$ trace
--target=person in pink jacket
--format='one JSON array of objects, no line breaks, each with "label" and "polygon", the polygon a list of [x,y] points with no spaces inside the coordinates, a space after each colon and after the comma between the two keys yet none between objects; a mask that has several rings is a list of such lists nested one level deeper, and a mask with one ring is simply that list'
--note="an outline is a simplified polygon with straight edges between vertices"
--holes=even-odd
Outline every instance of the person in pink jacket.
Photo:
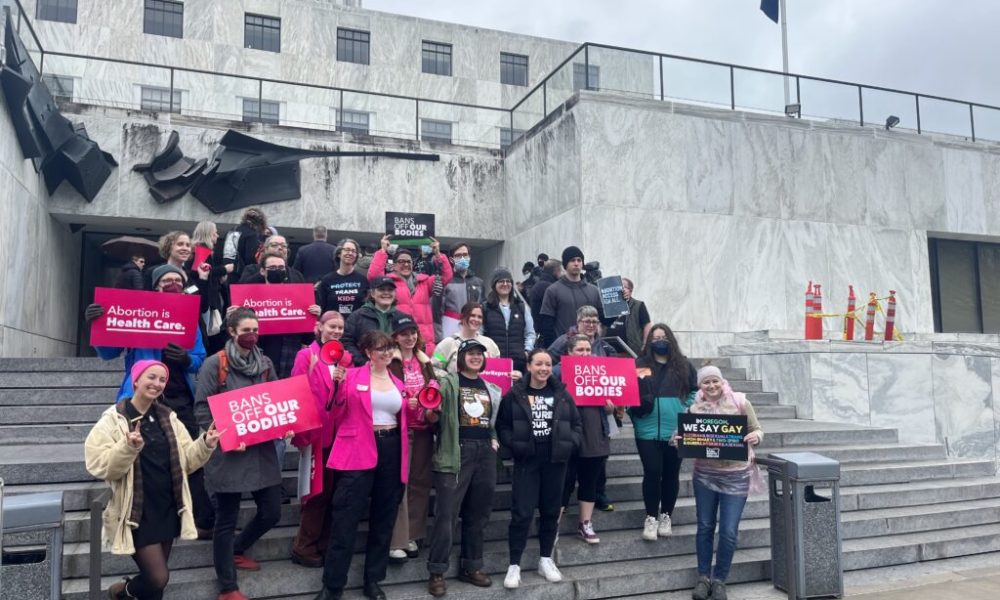
[{"label": "person in pink jacket", "polygon": [[392,337],[382,331],[372,330],[362,336],[358,347],[368,358],[368,364],[347,371],[334,396],[333,415],[336,434],[327,467],[335,471],[335,488],[331,505],[332,522],[323,575],[323,588],[314,600],[340,600],[346,584],[359,524],[367,509],[368,513],[368,528],[364,568],[363,595],[374,600],[385,600],[385,595],[378,584],[386,577],[391,535],[408,473],[407,414],[405,407],[405,384],[388,371],[395,347]]},{"label": "person in pink jacket", "polygon": [[310,568],[319,568],[323,566],[322,551],[328,546],[331,518],[329,507],[333,496],[334,482],[334,472],[323,467],[328,459],[333,444],[334,432],[332,401],[337,382],[343,379],[347,368],[351,366],[351,354],[345,351],[338,365],[328,365],[320,357],[321,347],[327,342],[340,339],[344,331],[344,319],[337,311],[327,311],[321,315],[315,329],[316,341],[297,353],[291,375],[306,375],[323,427],[296,435],[291,442],[298,448],[312,447],[312,458],[323,472],[319,485],[302,498],[300,525],[291,550],[291,562]]},{"label": "person in pink jacket", "polygon": [[[369,267],[368,274],[369,281],[373,282],[376,277],[387,275],[391,277],[396,285],[396,309],[413,316],[426,343],[426,355],[433,355],[435,337],[431,299],[435,276],[422,273],[414,273],[413,266],[417,250],[405,247],[397,249],[393,258],[394,271],[390,273],[385,272],[391,242],[389,236],[384,236],[381,241],[381,249],[375,253]],[[432,244],[433,259],[439,264],[443,286],[447,286],[453,278],[453,271],[450,262],[440,251],[440,243],[435,239]]]}]

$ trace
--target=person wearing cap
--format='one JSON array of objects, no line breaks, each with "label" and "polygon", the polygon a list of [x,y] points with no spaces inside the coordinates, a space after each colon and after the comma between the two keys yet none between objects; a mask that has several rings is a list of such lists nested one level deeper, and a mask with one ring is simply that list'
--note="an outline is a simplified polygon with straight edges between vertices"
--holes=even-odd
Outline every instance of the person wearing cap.
[{"label": "person wearing cap", "polygon": [[197,532],[192,514],[192,500],[188,476],[206,462],[217,445],[220,433],[213,426],[203,435],[192,437],[173,411],[161,401],[168,382],[168,366],[159,360],[143,359],[134,362],[129,372],[132,390],[131,397],[120,399],[103,413],[86,438],[84,449],[86,470],[95,477],[106,481],[111,489],[111,496],[103,516],[103,540],[113,555],[131,555],[139,570],[136,577],[112,584],[107,595],[113,600],[132,598],[160,598],[169,578],[168,561],[172,545],[177,537],[188,540],[197,539]]},{"label": "person wearing cap", "polygon": [[509,566],[504,581],[504,588],[513,589],[520,586],[521,560],[535,511],[539,512],[538,533],[540,555],[538,566],[539,574],[550,582],[562,581],[562,576],[552,557],[561,509],[561,500],[568,459],[580,448],[582,431],[580,416],[574,401],[562,383],[551,376],[553,367],[551,357],[546,349],[536,348],[529,354],[527,368],[530,375],[514,385],[501,401],[496,427],[500,441],[513,457],[511,500],[511,518],[508,530]]},{"label": "person wearing cap", "polygon": [[358,343],[367,331],[377,330],[387,333],[392,333],[392,324],[401,312],[397,307],[396,302],[397,286],[395,281],[388,276],[380,276],[372,279],[367,302],[360,308],[354,311],[347,317],[342,341],[345,348],[352,356],[354,366],[360,366],[367,362],[367,355],[359,349]]},{"label": "person wearing cap", "polygon": [[[291,442],[298,448],[310,447],[317,464],[324,465],[328,459],[334,436],[331,399],[339,381],[343,379],[352,362],[351,355],[344,351],[338,364],[327,364],[323,358],[322,349],[327,342],[340,340],[344,330],[344,319],[337,311],[327,311],[321,315],[314,330],[315,340],[297,353],[291,376],[307,375],[315,406],[322,424],[321,428],[297,434]],[[301,498],[300,524],[291,551],[291,562],[310,568],[318,568],[323,566],[322,553],[328,545],[331,515],[329,509],[334,487],[333,472],[324,468],[322,478],[319,482],[319,489],[310,489],[308,494]]]},{"label": "person wearing cap", "polygon": [[386,332],[371,329],[360,339],[359,347],[369,360],[364,366],[350,369],[334,396],[333,407],[336,434],[326,467],[336,472],[336,486],[331,505],[332,520],[329,545],[326,551],[322,589],[314,600],[340,600],[347,581],[359,525],[366,512],[368,516],[362,594],[374,600],[386,600],[379,583],[386,578],[392,530],[408,473],[408,446],[406,442],[407,412],[404,405],[405,385],[388,370],[396,346]]},{"label": "person wearing cap", "polygon": [[485,369],[486,347],[477,338],[463,340],[457,350],[457,372],[447,374],[441,381],[441,405],[426,414],[429,421],[438,423],[438,442],[432,461],[434,487],[436,495],[435,518],[428,559],[428,592],[435,597],[444,595],[448,589],[443,576],[447,571],[456,521],[461,517],[462,529],[459,580],[481,587],[489,587],[493,581],[482,571],[484,529],[490,517],[496,483],[498,442],[495,426],[501,395],[499,387],[482,379],[480,373]]},{"label": "person wearing cap", "polygon": [[401,312],[393,322],[392,336],[397,347],[388,369],[396,378],[404,382],[410,450],[409,457],[410,461],[407,487],[400,504],[390,546],[390,559],[398,563],[419,555],[419,542],[425,538],[429,496],[433,481],[431,459],[434,449],[434,429],[425,417],[425,412],[418,400],[420,393],[427,388],[439,389],[431,360],[424,351],[425,345],[414,318]]},{"label": "person wearing cap", "polygon": [[334,253],[337,264],[336,269],[324,276],[315,286],[316,294],[316,301],[324,313],[331,310],[339,312],[346,319],[353,312],[361,307],[368,298],[369,282],[365,274],[355,271],[360,253],[360,245],[354,240],[346,237],[338,243]]},{"label": "person wearing cap", "polygon": [[496,343],[501,357],[512,359],[514,369],[523,375],[526,371],[526,355],[534,348],[536,335],[531,311],[524,299],[515,289],[512,274],[507,268],[499,268],[490,276],[490,287],[484,307],[484,317],[482,327],[483,334]]},{"label": "person wearing cap", "polygon": [[583,279],[584,254],[577,246],[568,246],[562,253],[562,265],[566,273],[545,290],[540,309],[539,322],[539,330],[545,340],[554,340],[566,332],[576,323],[576,311],[582,306],[589,305],[599,310],[601,306],[600,292],[597,287]]},{"label": "person wearing cap", "polygon": [[[747,419],[747,431],[742,440],[748,444],[748,461],[708,459],[695,459],[692,478],[697,518],[696,549],[699,577],[692,595],[693,600],[724,600],[728,597],[725,582],[728,577],[737,542],[739,524],[749,493],[766,489],[761,473],[754,461],[754,449],[763,439],[763,432],[753,407],[743,393],[734,392],[718,367],[707,365],[697,371],[698,388],[693,405],[687,409],[689,413],[721,415],[745,415]],[[712,561],[716,523],[718,523],[718,543],[715,552],[715,565],[713,570]]]},{"label": "person wearing cap", "polygon": [[462,342],[472,339],[477,340],[486,350],[486,356],[491,359],[500,357],[500,351],[495,342],[480,332],[483,326],[484,312],[482,305],[471,302],[462,307],[461,314],[460,328],[458,332],[440,342],[436,347],[432,358],[439,378],[449,373],[457,373],[459,369],[457,362],[458,352]]},{"label": "person wearing cap", "polygon": [[484,283],[482,279],[474,274],[470,266],[471,262],[470,246],[464,242],[459,242],[451,247],[449,256],[453,266],[453,279],[444,286],[443,294],[441,300],[441,310],[440,323],[435,325],[436,339],[443,339],[457,332],[459,328],[460,314],[461,308],[469,302],[482,302],[485,294]]},{"label": "person wearing cap", "polygon": [[[435,334],[431,299],[436,276],[423,273],[414,273],[414,261],[420,256],[414,249],[403,247],[397,249],[393,258],[393,273],[386,274],[386,270],[391,242],[389,235],[382,237],[380,250],[375,253],[369,266],[368,277],[373,286],[376,279],[388,275],[396,285],[396,300],[398,309],[412,316],[417,323],[426,342],[425,353],[433,354]],[[433,240],[431,246],[434,261],[439,265],[442,286],[446,286],[451,282],[453,275],[452,265],[440,251],[440,242]]]}]

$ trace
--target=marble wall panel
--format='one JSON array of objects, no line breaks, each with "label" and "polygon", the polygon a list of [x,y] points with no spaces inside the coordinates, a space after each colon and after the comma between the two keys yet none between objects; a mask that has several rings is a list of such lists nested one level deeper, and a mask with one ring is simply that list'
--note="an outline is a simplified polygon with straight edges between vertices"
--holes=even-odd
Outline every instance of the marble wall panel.
[{"label": "marble wall panel", "polygon": [[810,373],[811,377],[813,411],[812,418],[819,421],[828,421],[866,425],[870,423],[869,387],[866,354],[860,353],[817,353],[811,355]]},{"label": "marble wall panel", "polygon": [[945,148],[942,153],[945,188],[945,202],[947,213],[947,231],[973,234],[986,233],[986,214],[983,185],[984,179],[980,152],[959,149]]},{"label": "marble wall panel", "polygon": [[812,385],[811,362],[808,354],[787,354],[785,355],[759,355],[759,371],[757,375],[762,382],[764,390],[775,392],[779,393],[779,403],[786,405],[793,405],[797,407],[797,416],[801,419],[814,419],[814,399]]},{"label": "marble wall panel", "polygon": [[934,381],[934,398],[937,436],[940,441],[946,445],[951,456],[974,458],[995,458],[996,442],[994,438],[995,422],[993,411],[993,384],[991,359],[986,357],[935,354],[932,360],[932,370]]},{"label": "marble wall panel", "polygon": [[891,355],[868,354],[867,359],[871,418],[870,425],[877,427],[894,428],[898,430],[900,441],[904,443],[938,443],[935,426],[934,385],[932,374],[932,354],[913,354]]},{"label": "marble wall panel", "polygon": [[1000,398],[1000,359],[994,357],[991,361],[992,391],[994,400],[993,405],[994,427],[995,449],[998,468],[1000,470],[1000,403],[995,399]]}]

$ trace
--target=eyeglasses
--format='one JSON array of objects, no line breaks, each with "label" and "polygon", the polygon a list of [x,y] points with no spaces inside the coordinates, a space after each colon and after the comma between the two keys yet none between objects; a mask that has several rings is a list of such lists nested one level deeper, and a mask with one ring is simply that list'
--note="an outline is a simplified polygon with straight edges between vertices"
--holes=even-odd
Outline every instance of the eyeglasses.
[{"label": "eyeglasses", "polygon": [[398,260],[398,259],[393,262],[398,265],[411,265],[413,261],[409,260]]},{"label": "eyeglasses", "polygon": [[379,353],[390,353],[394,351],[395,350],[395,346],[383,346],[385,347],[374,348],[373,347],[372,352]]},{"label": "eyeglasses", "polygon": [[352,249],[348,248],[345,248],[341,250],[341,254],[358,254],[357,250]]},{"label": "eyeglasses", "polygon": [[592,325],[596,325],[600,324],[600,320],[596,319],[583,319],[579,321],[579,322],[583,324]]}]

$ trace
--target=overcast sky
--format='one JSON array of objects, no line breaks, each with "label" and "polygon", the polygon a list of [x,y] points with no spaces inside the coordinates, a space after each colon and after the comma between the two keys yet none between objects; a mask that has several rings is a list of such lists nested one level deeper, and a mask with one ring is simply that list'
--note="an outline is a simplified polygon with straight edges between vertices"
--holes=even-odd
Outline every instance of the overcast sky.
[{"label": "overcast sky", "polygon": [[[1000,106],[1000,0],[787,0],[791,72],[895,88]],[[363,0],[365,8],[578,42],[588,41],[781,70],[780,28],[760,13],[758,0]]]}]

